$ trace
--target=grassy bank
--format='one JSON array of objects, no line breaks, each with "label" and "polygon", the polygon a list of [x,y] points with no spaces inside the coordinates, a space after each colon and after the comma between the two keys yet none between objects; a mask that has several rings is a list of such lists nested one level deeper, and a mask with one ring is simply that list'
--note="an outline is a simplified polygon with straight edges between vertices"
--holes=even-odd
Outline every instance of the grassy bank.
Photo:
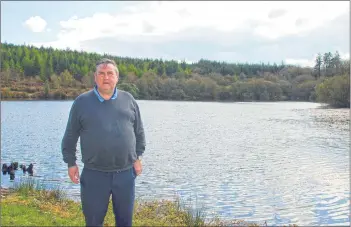
[{"label": "grassy bank", "polygon": [[[85,226],[80,203],[69,199],[61,188],[47,190],[38,182],[30,180],[26,180],[16,184],[14,187],[8,190],[4,189],[1,190],[2,197],[1,222],[2,226]],[[221,221],[217,218],[207,221],[202,211],[196,211],[187,207],[179,201],[164,201],[158,201],[148,202],[136,201],[133,225],[136,226],[261,226],[266,224],[248,223],[237,220],[226,222]],[[112,204],[110,202],[108,212],[105,219],[105,226],[115,226],[114,217],[112,211]]]}]

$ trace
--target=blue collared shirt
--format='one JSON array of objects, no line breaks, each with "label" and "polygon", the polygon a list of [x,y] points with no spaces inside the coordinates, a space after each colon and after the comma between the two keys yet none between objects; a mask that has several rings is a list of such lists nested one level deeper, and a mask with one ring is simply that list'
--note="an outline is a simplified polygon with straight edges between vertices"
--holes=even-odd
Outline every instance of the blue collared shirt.
[{"label": "blue collared shirt", "polygon": [[[97,89],[97,87],[95,84],[94,88],[94,92],[98,98],[100,102],[104,102],[105,100],[99,93]],[[114,93],[111,98],[111,99],[115,99],[117,98],[118,90],[116,86]]]}]

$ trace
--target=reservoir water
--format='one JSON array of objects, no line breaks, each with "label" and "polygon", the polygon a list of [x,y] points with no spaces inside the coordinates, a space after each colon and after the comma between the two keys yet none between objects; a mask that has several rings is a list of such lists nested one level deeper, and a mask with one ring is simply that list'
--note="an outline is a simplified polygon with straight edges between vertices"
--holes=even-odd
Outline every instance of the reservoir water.
[{"label": "reservoir water", "polygon": [[[246,221],[261,222],[267,221],[268,225],[296,224],[300,225],[350,225],[349,211],[350,191],[349,151],[350,147],[349,118],[349,109],[327,109],[316,103],[294,102],[256,103],[180,102],[164,101],[138,101],[145,127],[147,146],[143,160],[144,172],[136,181],[136,196],[141,199],[173,199],[178,196],[184,201],[189,201],[198,208],[203,208],[208,216],[215,215],[224,219],[242,219]],[[50,184],[59,184],[73,199],[79,199],[79,186],[69,182],[66,165],[62,160],[60,145],[72,101],[1,101],[1,164],[13,161],[26,164],[34,163],[34,178]],[[8,175],[1,175],[1,185],[6,187],[12,184]],[[28,177],[19,171],[16,175],[15,181]],[[79,149],[78,162],[81,171],[82,166]]]}]

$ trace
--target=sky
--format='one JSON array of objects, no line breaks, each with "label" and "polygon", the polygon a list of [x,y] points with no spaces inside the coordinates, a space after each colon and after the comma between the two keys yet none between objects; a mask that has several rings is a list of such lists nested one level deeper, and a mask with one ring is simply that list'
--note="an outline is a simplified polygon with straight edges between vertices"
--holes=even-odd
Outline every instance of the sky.
[{"label": "sky", "polygon": [[274,1],[270,2],[258,1],[216,1],[210,2],[190,1],[145,1],[141,2],[123,1],[86,1],[62,1],[58,2],[50,1],[40,1],[36,2],[24,1],[1,1],[1,41],[16,44],[23,44],[63,49],[67,48],[91,52],[106,53],[117,56],[125,57],[148,58],[194,62],[204,59],[229,62],[254,63],[278,63],[297,64],[303,66],[313,66],[317,53],[334,52],[338,51],[342,58],[349,58],[350,28],[350,3],[346,1],[310,1]]}]

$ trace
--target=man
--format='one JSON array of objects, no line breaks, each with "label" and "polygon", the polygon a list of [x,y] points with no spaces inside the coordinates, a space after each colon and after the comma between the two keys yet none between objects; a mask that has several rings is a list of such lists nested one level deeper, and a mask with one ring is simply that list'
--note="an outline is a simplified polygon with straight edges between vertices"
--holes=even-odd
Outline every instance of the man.
[{"label": "man", "polygon": [[[135,178],[141,174],[142,168],[140,159],[145,149],[145,135],[138,105],[130,93],[116,89],[119,77],[118,69],[114,61],[107,59],[101,59],[96,66],[94,89],[82,94],[75,99],[70,111],[67,125],[62,141],[62,153],[64,162],[68,164],[68,174],[71,180],[76,184],[80,183],[82,208],[87,226],[102,226],[108,209],[109,199],[112,194],[113,210],[117,226],[131,226],[133,214],[135,194]],[[76,163],[76,147],[79,136],[81,147],[82,160],[84,166],[80,178],[78,167]]]}]

